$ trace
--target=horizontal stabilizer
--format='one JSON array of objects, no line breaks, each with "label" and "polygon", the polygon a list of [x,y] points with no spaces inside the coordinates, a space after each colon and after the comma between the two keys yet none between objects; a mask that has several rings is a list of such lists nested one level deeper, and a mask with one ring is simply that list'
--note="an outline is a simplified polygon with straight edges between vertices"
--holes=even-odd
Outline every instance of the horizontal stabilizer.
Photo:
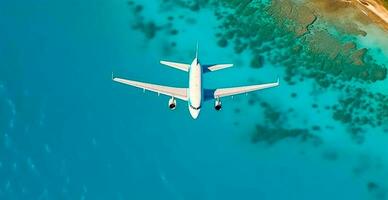
[{"label": "horizontal stabilizer", "polygon": [[210,72],[219,70],[231,67],[234,65],[232,64],[215,64],[213,65],[206,65],[205,64],[204,69],[205,74],[206,72]]},{"label": "horizontal stabilizer", "polygon": [[161,64],[168,66],[184,71],[188,72],[189,70],[190,65],[188,64],[179,63],[166,61],[160,61]]}]

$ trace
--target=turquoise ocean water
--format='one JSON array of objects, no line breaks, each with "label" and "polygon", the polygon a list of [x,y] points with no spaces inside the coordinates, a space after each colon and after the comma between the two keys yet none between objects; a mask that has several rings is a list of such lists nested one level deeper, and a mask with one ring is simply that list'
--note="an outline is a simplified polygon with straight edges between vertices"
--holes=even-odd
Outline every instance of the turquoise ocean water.
[{"label": "turquoise ocean water", "polygon": [[[135,17],[124,0],[12,1],[0,1],[0,199],[8,200],[21,199],[180,199],[387,199],[386,189],[388,185],[387,135],[381,133],[369,134],[363,145],[354,144],[346,133],[346,128],[331,118],[330,114],[324,111],[317,113],[308,106],[317,101],[336,104],[336,91],[326,91],[313,98],[310,94],[315,88],[311,80],[294,86],[285,84],[278,88],[255,93],[261,100],[269,102],[278,109],[286,111],[291,103],[296,111],[286,119],[285,126],[293,128],[310,127],[316,124],[329,124],[337,129],[318,134],[326,141],[318,147],[311,143],[289,138],[272,145],[251,143],[250,135],[255,132],[257,123],[267,123],[263,117],[263,109],[257,104],[249,104],[250,96],[223,100],[223,112],[214,111],[212,101],[205,104],[198,120],[191,120],[185,102],[178,102],[178,108],[173,112],[166,107],[169,98],[111,82],[111,73],[124,78],[183,87],[187,85],[187,74],[158,64],[160,59],[185,62],[191,62],[195,54],[195,44],[199,42],[201,62],[206,63],[235,63],[235,68],[205,75],[205,84],[209,87],[224,87],[273,81],[284,75],[282,68],[268,64],[259,69],[249,68],[249,53],[235,54],[232,48],[220,48],[215,41],[217,22],[211,11],[191,12],[177,9],[159,8],[159,1],[142,2],[144,8],[143,15],[155,20],[162,20],[160,16],[182,15],[195,19],[195,23],[177,23],[179,34],[175,36],[157,34],[151,41],[138,31],[132,29],[131,25]],[[298,98],[290,98],[290,91],[298,91]],[[380,83],[375,89],[382,92],[386,87]],[[174,49],[166,47],[175,41],[177,45]],[[386,55],[379,52],[383,63]]]}]

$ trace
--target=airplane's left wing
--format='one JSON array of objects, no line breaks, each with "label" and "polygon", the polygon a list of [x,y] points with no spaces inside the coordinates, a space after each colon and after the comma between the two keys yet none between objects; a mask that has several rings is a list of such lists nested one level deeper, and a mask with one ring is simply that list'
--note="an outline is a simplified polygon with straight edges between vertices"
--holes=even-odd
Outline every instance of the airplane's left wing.
[{"label": "airplane's left wing", "polygon": [[214,98],[218,98],[236,95],[241,94],[243,94],[259,90],[275,87],[279,85],[279,80],[278,78],[277,82],[264,84],[247,86],[238,87],[228,88],[216,89],[213,94],[214,96]]},{"label": "airplane's left wing", "polygon": [[181,88],[171,87],[153,84],[140,82],[136,81],[129,80],[118,78],[113,78],[113,82],[114,81],[132,86],[158,93],[158,94],[162,94],[180,99],[186,101],[188,100],[187,93],[187,88]]}]

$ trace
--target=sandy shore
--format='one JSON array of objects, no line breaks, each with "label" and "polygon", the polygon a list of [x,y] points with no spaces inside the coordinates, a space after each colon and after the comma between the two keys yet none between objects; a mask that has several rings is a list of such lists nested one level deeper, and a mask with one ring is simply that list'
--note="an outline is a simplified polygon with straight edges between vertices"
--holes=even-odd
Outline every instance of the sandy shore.
[{"label": "sandy shore", "polygon": [[384,3],[379,0],[345,0],[350,3],[351,3],[357,7],[367,16],[372,20],[377,23],[379,24],[387,30],[388,30],[388,9],[384,7]]}]

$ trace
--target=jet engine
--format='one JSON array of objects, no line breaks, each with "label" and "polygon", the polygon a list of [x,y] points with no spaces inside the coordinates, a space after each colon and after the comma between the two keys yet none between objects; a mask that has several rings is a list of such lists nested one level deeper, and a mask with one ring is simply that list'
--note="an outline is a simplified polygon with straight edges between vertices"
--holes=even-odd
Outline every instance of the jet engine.
[{"label": "jet engine", "polygon": [[218,98],[215,102],[214,108],[216,109],[214,110],[220,111],[222,107],[221,102]]},{"label": "jet engine", "polygon": [[169,99],[169,101],[168,105],[170,110],[175,110],[176,106],[176,99],[173,97]]}]

